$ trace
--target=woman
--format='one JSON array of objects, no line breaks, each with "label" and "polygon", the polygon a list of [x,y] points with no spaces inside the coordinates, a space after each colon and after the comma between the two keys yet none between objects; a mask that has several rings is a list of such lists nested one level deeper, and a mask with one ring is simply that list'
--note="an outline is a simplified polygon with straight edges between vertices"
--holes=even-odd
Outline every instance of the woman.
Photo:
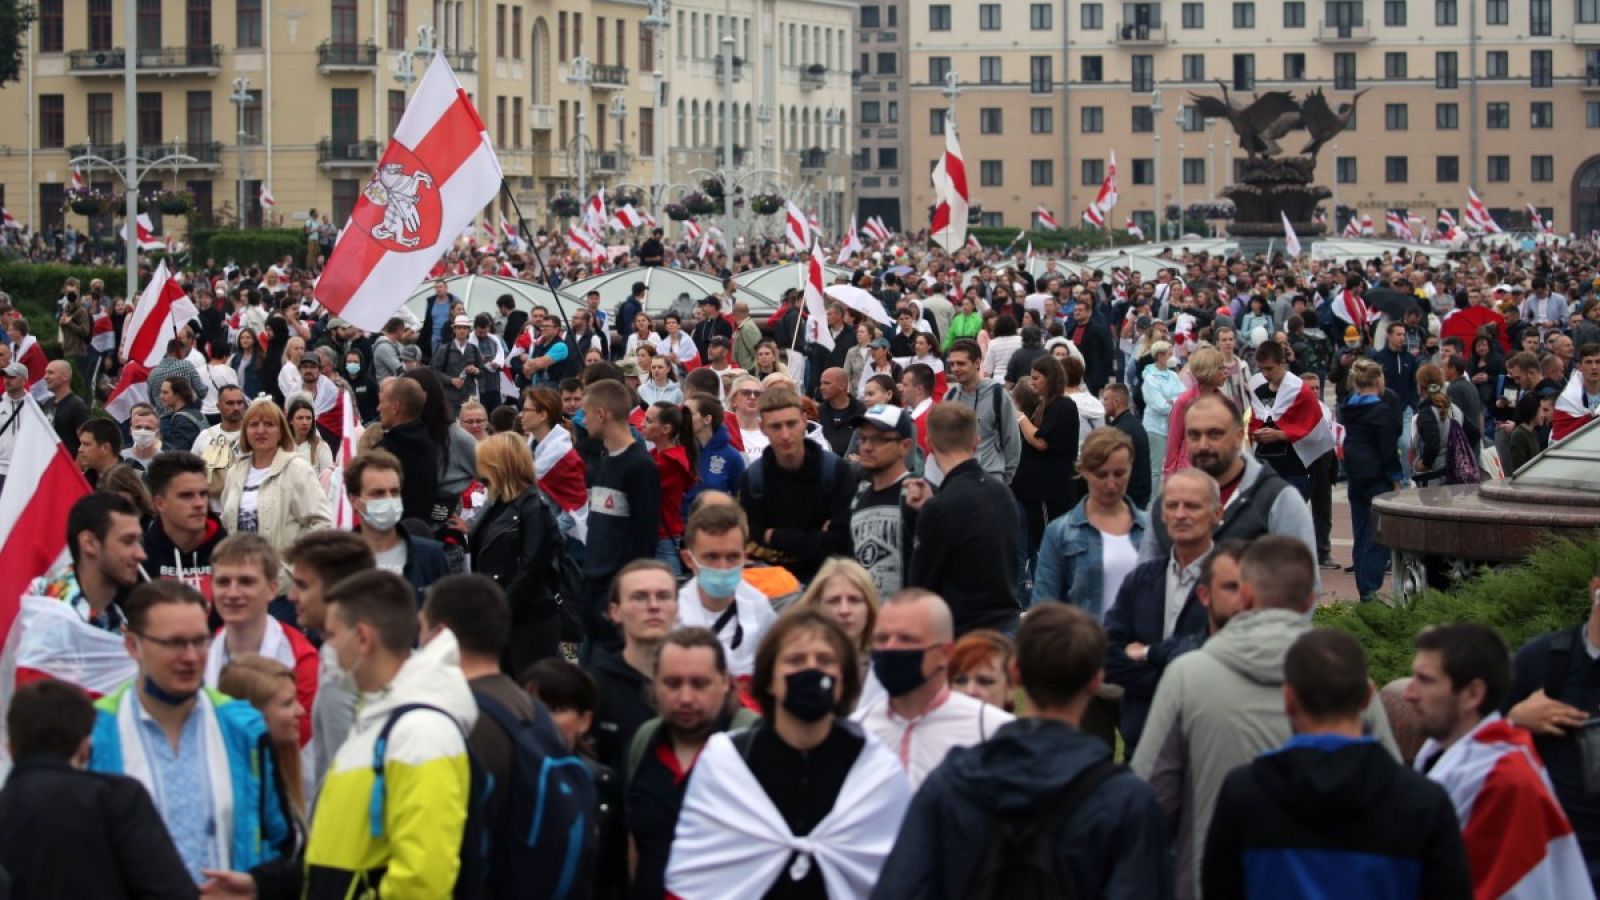
[{"label": "woman", "polygon": [[203,375],[207,388],[206,395],[201,401],[201,412],[209,426],[219,425],[221,418],[217,403],[223,388],[240,386],[238,375],[231,365],[229,348],[226,338],[220,335],[208,341],[196,341],[206,351],[207,363]]},{"label": "woman", "polygon": [[880,605],[879,593],[871,574],[855,560],[847,557],[831,557],[825,561],[796,605],[818,609],[842,629],[858,650],[863,689],[855,708],[862,709],[885,697],[885,691],[872,673],[870,659],[873,633]]},{"label": "woman", "polygon": [[585,464],[575,449],[570,425],[563,419],[561,397],[550,387],[539,386],[525,389],[522,396],[521,424],[532,440],[536,483],[559,511],[557,518],[563,534],[569,538],[569,552],[578,558],[587,536],[586,528],[588,505]]},{"label": "woman", "polygon": [[628,336],[624,350],[624,356],[631,357],[635,356],[639,347],[650,345],[653,349],[658,337],[653,330],[650,316],[642,311],[634,316],[633,325],[634,331]]},{"label": "woman", "polygon": [[[1427,363],[1418,368],[1415,377],[1418,395],[1421,399],[1413,419],[1411,453],[1414,477],[1419,487],[1441,482],[1447,484],[1476,483],[1476,457],[1465,460],[1456,459],[1451,452],[1451,431],[1465,428],[1462,410],[1449,400],[1444,371],[1437,364]],[[1474,478],[1469,481],[1456,465],[1470,463]],[[1462,434],[1462,446],[1468,446]]]},{"label": "woman", "polygon": [[468,399],[462,403],[458,411],[457,424],[472,437],[476,443],[481,444],[489,435],[489,420],[488,413],[483,404],[475,399]]},{"label": "woman", "polygon": [[860,395],[863,402],[868,408],[881,405],[894,406],[900,406],[900,393],[897,381],[887,374],[877,374],[867,377],[862,387]]},{"label": "woman", "polygon": [[487,505],[474,518],[469,535],[472,571],[492,578],[505,592],[512,610],[512,627],[505,653],[510,671],[519,671],[535,662],[559,653],[560,621],[547,584],[554,544],[546,525],[553,518],[544,508],[535,477],[533,458],[525,443],[516,435],[502,434],[488,437],[479,448],[476,460],[479,476],[487,486]]},{"label": "woman", "polygon": [[740,482],[746,467],[745,457],[731,444],[731,438],[725,423],[725,414],[721,403],[710,394],[698,393],[689,397],[684,408],[692,425],[696,449],[696,477],[684,498],[685,508],[690,508],[701,491],[715,490],[737,497]]},{"label": "woman", "polygon": [[1493,435],[1494,411],[1504,375],[1503,359],[1496,341],[1490,335],[1478,334],[1473,340],[1465,371],[1478,393],[1484,414],[1483,434]]},{"label": "woman", "polygon": [[1268,335],[1272,334],[1276,329],[1274,318],[1269,308],[1266,297],[1260,294],[1252,294],[1249,299],[1247,309],[1239,320],[1238,333],[1246,336],[1253,334],[1256,328],[1263,328]]},{"label": "woman", "polygon": [[[685,898],[714,897],[842,898],[867,896],[899,829],[912,793],[897,756],[846,719],[861,684],[855,646],[833,622],[816,609],[800,608],[782,616],[764,635],[757,654],[752,690],[762,707],[763,723],[734,734],[714,733],[698,759],[685,796],[667,871],[667,891]],[[802,838],[806,851],[795,849]]]},{"label": "woman", "polygon": [[[653,344],[641,343],[633,350],[632,355],[638,365],[641,372],[649,372],[653,361],[661,356]],[[669,359],[669,368],[672,363]]]},{"label": "woman", "polygon": [[303,394],[296,396],[289,402],[286,416],[289,421],[295,454],[310,464],[320,480],[325,484],[328,474],[332,472],[334,466],[332,454],[326,442],[321,439],[316,426],[314,407],[310,399]]},{"label": "woman", "polygon": [[982,373],[985,378],[995,378],[997,373],[1003,377],[1012,354],[1021,348],[1022,344],[1016,321],[1011,315],[1001,314],[994,319],[990,340],[982,361]]},{"label": "woman", "polygon": [[274,314],[268,318],[265,328],[267,333],[262,338],[265,349],[260,368],[260,387],[281,404],[284,398],[279,379],[284,370],[295,370],[297,363],[285,365],[285,355],[291,331],[283,314]]},{"label": "woman", "polygon": [[951,688],[1007,711],[1013,711],[1015,700],[1015,685],[1010,681],[1009,668],[1015,657],[1015,646],[1011,639],[997,631],[989,629],[980,629],[967,633],[958,640],[951,652],[947,675]]},{"label": "woman", "polygon": [[[982,329],[982,316],[978,309],[976,289],[970,289],[960,302],[959,312],[953,316],[944,343],[943,348],[947,353],[954,341],[965,338],[976,338]],[[996,297],[1000,296],[1001,292],[997,290]]]},{"label": "woman", "polygon": [[[406,372],[401,377],[412,379],[423,388],[425,399],[420,421],[440,451],[437,509],[453,514],[460,509],[462,494],[468,490],[477,476],[475,457],[477,443],[470,434],[454,422],[438,374],[427,368],[417,368]],[[448,516],[436,516],[432,523],[436,528],[447,525]],[[463,522],[456,522],[456,530],[464,532]]]},{"label": "woman", "polygon": [[1153,361],[1144,367],[1141,376],[1141,393],[1144,403],[1142,423],[1148,436],[1152,492],[1158,492],[1162,481],[1172,410],[1183,390],[1182,380],[1170,368],[1172,345],[1164,341],[1156,341],[1148,347]]},{"label": "woman", "polygon": [[1106,412],[1103,402],[1089,390],[1083,380],[1086,370],[1084,361],[1077,357],[1070,357],[1060,364],[1065,377],[1065,390],[1067,398],[1076,405],[1080,417],[1078,434],[1080,449],[1090,433],[1106,423]]},{"label": "woman", "polygon": [[1174,402],[1168,420],[1166,450],[1162,470],[1164,476],[1180,469],[1189,467],[1184,430],[1184,416],[1189,406],[1203,393],[1219,393],[1226,376],[1226,370],[1221,352],[1213,347],[1200,347],[1190,354],[1184,369],[1184,378],[1190,385]]},{"label": "woman", "polygon": [[1062,365],[1051,356],[1041,356],[1032,363],[1028,384],[1038,401],[1030,413],[1022,414],[1020,405],[1017,418],[1022,440],[1020,460],[1011,485],[1013,493],[1022,507],[1029,540],[1030,554],[1038,551],[1045,524],[1067,513],[1075,505],[1074,484],[1071,474],[1075,469],[1078,454],[1080,421],[1077,405],[1065,393],[1065,375]]},{"label": "woman", "polygon": [[665,334],[655,342],[658,354],[675,361],[682,367],[688,369],[698,367],[700,360],[696,346],[690,336],[681,330],[681,317],[675,312],[669,312],[664,316]]},{"label": "woman", "polygon": [[302,773],[300,737],[301,723],[308,713],[298,699],[293,670],[281,662],[256,654],[243,654],[229,660],[222,669],[217,687],[223,694],[249,702],[263,717],[266,727],[266,736],[271,745],[277,775],[281,776],[279,787],[283,795],[285,817],[303,836],[307,820],[306,787],[307,773]]},{"label": "woman", "polygon": [[281,368],[278,372],[276,385],[281,398],[287,398],[304,390],[299,368],[299,364],[306,352],[306,341],[298,335],[288,337],[284,348]]},{"label": "woman", "polygon": [[360,422],[365,423],[373,422],[378,418],[377,407],[379,396],[379,386],[373,375],[365,357],[359,350],[351,349],[344,356],[344,377],[354,399]]},{"label": "woman", "polygon": [[912,337],[913,355],[910,360],[910,364],[920,364],[927,365],[937,375],[944,373],[945,369],[943,360],[938,352],[936,340],[930,332],[919,331]]},{"label": "woman", "polygon": [[684,532],[685,510],[685,496],[693,484],[697,470],[695,455],[697,450],[692,419],[680,406],[669,403],[655,403],[647,408],[642,432],[645,440],[653,445],[651,455],[656,464],[660,483],[659,523],[655,558],[666,564],[677,578],[682,574],[678,550]]},{"label": "woman", "polygon": [[1350,367],[1351,394],[1340,411],[1340,422],[1345,426],[1344,458],[1352,523],[1355,578],[1359,597],[1365,602],[1381,588],[1389,560],[1389,551],[1375,540],[1371,532],[1371,503],[1377,496],[1398,488],[1403,476],[1398,450],[1402,427],[1400,416],[1401,402],[1385,388],[1383,370],[1377,362],[1363,357]]},{"label": "woman", "polygon": [[763,389],[760,380],[750,375],[744,375],[734,381],[730,395],[733,399],[734,411],[743,447],[744,457],[747,465],[759,459],[770,442],[760,428],[759,403]]},{"label": "woman", "polygon": [[901,366],[891,358],[892,351],[888,339],[878,336],[870,342],[867,349],[867,359],[859,380],[856,384],[857,396],[863,396],[866,381],[882,375],[898,386],[901,374]]},{"label": "woman", "polygon": [[762,339],[757,344],[755,352],[755,367],[751,373],[763,379],[773,374],[788,374],[787,366],[783,363],[778,345],[773,339]]},{"label": "woman", "polygon": [[1062,601],[1081,607],[1099,621],[1114,599],[1122,582],[1136,564],[1140,545],[1149,525],[1148,516],[1127,498],[1126,491],[1133,464],[1133,441],[1118,429],[1106,428],[1091,432],[1078,456],[1078,469],[1087,484],[1087,493],[1068,514],[1049,523],[1045,528],[1035,575],[1033,602]]},{"label": "woman", "polygon": [[281,554],[302,534],[332,526],[329,499],[310,464],[296,452],[288,420],[274,402],[265,398],[250,403],[241,425],[244,436],[241,456],[228,471],[223,492],[221,520],[228,533],[249,532],[262,534]]},{"label": "woman", "polygon": [[1548,425],[1551,413],[1550,401],[1534,392],[1526,392],[1517,402],[1514,412],[1514,424],[1508,444],[1508,452],[1503,471],[1508,477],[1513,474],[1524,464],[1540,453],[1538,430]]},{"label": "woman", "polygon": [[859,387],[864,375],[868,360],[868,347],[877,336],[877,328],[872,322],[862,322],[856,326],[854,331],[856,342],[846,351],[844,365],[846,376],[846,384]]},{"label": "woman", "polygon": [[657,356],[651,360],[648,370],[650,377],[639,386],[638,393],[641,401],[647,404],[664,403],[676,405],[682,402],[683,392],[675,377],[672,366],[666,358]]},{"label": "woman", "polygon": [[229,361],[236,374],[238,382],[247,398],[253,398],[262,393],[264,357],[256,334],[248,329],[243,329],[238,336],[237,350]]},{"label": "woman", "polygon": [[175,375],[167,378],[160,384],[159,399],[163,412],[160,418],[160,437],[163,450],[188,450],[207,425],[193,387],[183,375]]}]

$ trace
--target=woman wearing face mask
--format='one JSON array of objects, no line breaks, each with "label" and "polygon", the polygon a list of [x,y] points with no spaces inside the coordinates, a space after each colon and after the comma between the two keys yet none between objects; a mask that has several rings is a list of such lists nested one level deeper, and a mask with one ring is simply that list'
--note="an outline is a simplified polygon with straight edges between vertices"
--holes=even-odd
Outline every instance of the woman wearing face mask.
[{"label": "woman wearing face mask", "polygon": [[357,350],[350,350],[345,354],[343,366],[345,379],[356,403],[357,414],[362,423],[368,423],[378,419],[377,407],[379,396],[379,386],[374,378],[363,354]]},{"label": "woman wearing face mask", "polygon": [[303,533],[331,526],[329,498],[311,465],[296,452],[288,421],[274,402],[264,398],[249,404],[242,423],[244,435],[240,457],[228,471],[222,497],[222,523],[230,534],[242,531],[263,534],[281,554]]},{"label": "woman wearing face mask", "polygon": [[763,723],[735,734],[713,734],[698,760],[682,807],[667,872],[668,891],[687,900],[711,897],[821,898],[863,897],[870,893],[903,819],[912,790],[896,755],[844,718],[861,686],[855,645],[829,618],[815,608],[801,607],[785,614],[769,629],[757,652],[752,691],[762,708]]},{"label": "woman wearing face mask", "polygon": [[546,527],[554,523],[553,514],[545,508],[536,481],[533,456],[526,444],[514,433],[492,435],[477,447],[478,476],[488,487],[488,505],[475,517],[469,536],[472,571],[493,578],[505,592],[512,608],[512,629],[507,655],[511,671],[519,671],[536,661],[558,653],[561,627],[546,582],[554,549],[553,535]]}]

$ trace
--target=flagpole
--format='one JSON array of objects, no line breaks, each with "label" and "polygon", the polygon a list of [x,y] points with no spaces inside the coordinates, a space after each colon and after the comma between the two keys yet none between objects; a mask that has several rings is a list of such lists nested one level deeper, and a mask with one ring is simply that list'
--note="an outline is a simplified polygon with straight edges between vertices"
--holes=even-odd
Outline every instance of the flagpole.
[{"label": "flagpole", "polygon": [[566,316],[559,292],[553,282],[537,245],[529,229],[524,215],[507,181],[502,177],[502,193],[510,200],[518,220],[518,229],[522,238],[528,245],[529,249],[537,263],[545,285],[555,297],[557,312],[561,319],[564,330],[570,331],[570,324]]}]

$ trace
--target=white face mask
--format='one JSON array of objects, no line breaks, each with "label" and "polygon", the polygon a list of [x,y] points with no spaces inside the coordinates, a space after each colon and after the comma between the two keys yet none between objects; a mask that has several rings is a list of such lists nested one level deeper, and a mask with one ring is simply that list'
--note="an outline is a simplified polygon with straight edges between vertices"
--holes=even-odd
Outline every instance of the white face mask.
[{"label": "white face mask", "polygon": [[380,531],[387,531],[395,527],[403,516],[403,501],[399,498],[380,498],[364,501],[365,512],[363,516],[364,521],[374,529]]},{"label": "white face mask", "polygon": [[134,445],[141,449],[147,449],[155,444],[157,437],[156,431],[148,429],[132,429],[131,434]]}]

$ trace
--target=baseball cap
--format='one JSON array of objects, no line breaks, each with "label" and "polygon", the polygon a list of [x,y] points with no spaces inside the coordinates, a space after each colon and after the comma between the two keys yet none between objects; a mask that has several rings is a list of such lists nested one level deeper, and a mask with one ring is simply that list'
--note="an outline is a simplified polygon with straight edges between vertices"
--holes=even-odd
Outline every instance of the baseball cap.
[{"label": "baseball cap", "polygon": [[328,322],[328,329],[336,328],[349,327],[350,323],[339,317],[331,317]]},{"label": "baseball cap", "polygon": [[308,366],[320,368],[321,364],[321,359],[320,355],[312,352],[307,352],[297,364],[298,368],[304,368]]},{"label": "baseball cap", "polygon": [[643,374],[636,359],[626,359],[619,363],[619,367],[624,377],[629,377],[643,379]]},{"label": "baseball cap", "polygon": [[5,367],[3,371],[5,377],[16,377],[27,378],[29,374],[27,367],[23,364],[19,362],[12,362]]},{"label": "baseball cap", "polygon": [[421,360],[422,356],[421,348],[413,344],[407,344],[400,347],[398,355],[404,361],[409,361],[416,362]]},{"label": "baseball cap", "polygon": [[698,305],[703,306],[707,306],[720,307],[720,300],[714,296],[708,295],[698,300]]},{"label": "baseball cap", "polygon": [[890,405],[875,405],[862,414],[852,417],[848,423],[851,427],[870,426],[881,430],[894,432],[901,438],[914,438],[914,427],[910,417],[903,408]]},{"label": "baseball cap", "polygon": [[714,346],[731,347],[731,343],[727,337],[718,335],[710,339],[707,346]]},{"label": "baseball cap", "polygon": [[890,342],[884,338],[880,337],[872,340],[869,344],[869,348],[882,348],[886,349],[890,347]]}]

